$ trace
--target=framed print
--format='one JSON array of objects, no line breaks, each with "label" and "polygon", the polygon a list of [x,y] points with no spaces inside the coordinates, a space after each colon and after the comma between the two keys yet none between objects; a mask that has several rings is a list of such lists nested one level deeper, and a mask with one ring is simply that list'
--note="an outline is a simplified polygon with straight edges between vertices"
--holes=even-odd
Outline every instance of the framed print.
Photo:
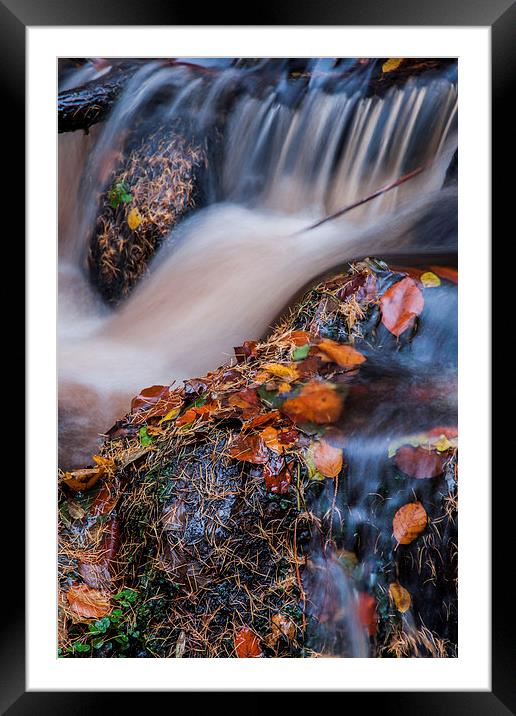
[{"label": "framed print", "polygon": [[[345,691],[394,712],[514,713],[511,596],[504,584],[511,502],[491,485],[490,388],[491,150],[511,142],[504,102],[514,65],[514,5],[506,0],[486,7],[363,3],[357,8],[265,8],[259,24],[226,24],[208,14],[203,25],[189,25],[189,12],[159,3],[90,5],[13,1],[1,4],[7,136],[13,147],[26,147],[26,214],[17,190],[7,214],[27,218],[27,369],[26,568],[21,568],[20,549],[8,550],[7,590],[26,581],[26,604],[19,597],[3,628],[2,708],[9,714],[98,710],[125,692],[201,691]],[[508,205],[506,183],[496,178],[491,198],[496,214]],[[22,151],[11,165],[14,187],[22,187]]]}]

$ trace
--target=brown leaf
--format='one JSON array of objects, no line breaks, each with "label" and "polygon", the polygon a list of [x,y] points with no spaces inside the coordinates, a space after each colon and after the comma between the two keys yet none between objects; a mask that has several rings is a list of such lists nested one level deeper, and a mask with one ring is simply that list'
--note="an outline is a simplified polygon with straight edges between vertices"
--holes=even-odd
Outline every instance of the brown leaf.
[{"label": "brown leaf", "polygon": [[228,405],[232,407],[237,407],[241,409],[244,419],[248,420],[258,415],[261,409],[261,405],[257,394],[255,390],[251,388],[247,388],[231,395],[228,400]]},{"label": "brown leaf", "polygon": [[114,508],[118,500],[117,490],[115,486],[105,482],[95,495],[91,504],[90,511],[91,515],[95,517],[107,514]]},{"label": "brown leaf", "polygon": [[78,569],[80,574],[87,586],[97,589],[104,590],[109,588],[111,581],[111,575],[105,562],[95,563],[91,563],[81,562]]},{"label": "brown leaf", "polygon": [[419,501],[413,503],[409,503],[400,508],[396,513],[393,520],[393,530],[394,536],[399,544],[409,544],[423,532],[426,528],[428,519],[427,514],[423,506]]},{"label": "brown leaf", "polygon": [[310,422],[318,424],[322,424],[335,422],[339,418],[342,411],[343,403],[342,398],[331,384],[312,381],[305,385],[298,396],[286,400],[280,409],[295,422]]},{"label": "brown leaf", "polygon": [[421,479],[435,477],[442,474],[447,457],[439,452],[429,450],[423,447],[414,447],[406,444],[398,449],[395,456],[395,462],[398,468],[404,473],[410,477]]},{"label": "brown leaf", "polygon": [[364,356],[350,345],[339,343],[326,338],[317,345],[317,352],[326,360],[330,360],[336,363],[341,367],[348,368],[356,367],[366,360]]},{"label": "brown leaf", "polygon": [[238,435],[229,451],[231,456],[236,459],[249,462],[253,464],[264,464],[269,460],[267,449],[262,439],[259,435],[246,435],[248,436]]},{"label": "brown leaf", "polygon": [[380,300],[382,316],[382,322],[389,331],[394,335],[398,337],[414,323],[415,317],[419,315],[422,311],[424,306],[424,299],[421,291],[414,280],[410,277],[406,277],[389,288],[383,295]]},{"label": "brown leaf", "polygon": [[321,439],[315,446],[313,452],[313,456],[316,468],[323,476],[332,478],[338,476],[342,468],[343,462],[343,452],[341,449],[332,447],[330,444],[323,439]]},{"label": "brown leaf", "polygon": [[234,640],[234,645],[237,657],[240,658],[256,658],[262,656],[259,639],[249,627],[242,627],[236,634]]},{"label": "brown leaf", "polygon": [[111,610],[109,595],[99,590],[88,587],[86,584],[79,584],[71,587],[66,594],[70,610],[78,620],[85,619],[98,619],[108,614]]},{"label": "brown leaf", "polygon": [[406,612],[411,606],[411,597],[409,592],[402,586],[398,582],[394,582],[389,585],[389,594],[396,607],[397,610],[402,613]]}]

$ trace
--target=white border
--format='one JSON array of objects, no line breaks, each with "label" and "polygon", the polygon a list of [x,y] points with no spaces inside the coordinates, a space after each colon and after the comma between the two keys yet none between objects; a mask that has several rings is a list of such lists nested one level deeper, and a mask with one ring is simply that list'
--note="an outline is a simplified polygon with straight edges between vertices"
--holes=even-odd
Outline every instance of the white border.
[{"label": "white border", "polygon": [[[486,278],[490,273],[490,28],[274,27],[160,27],[28,28],[28,79],[27,112],[28,142],[28,472],[27,690],[217,690],[221,689],[476,690],[490,690],[490,542],[489,393],[489,305]],[[55,489],[56,301],[56,56],[315,56],[459,56],[459,112],[459,221],[460,268],[459,337],[459,393],[461,449],[461,501],[459,543],[459,657],[455,659],[362,660],[358,659],[255,659],[183,660],[84,659],[80,661],[55,658],[56,611],[55,570],[56,556]]]}]

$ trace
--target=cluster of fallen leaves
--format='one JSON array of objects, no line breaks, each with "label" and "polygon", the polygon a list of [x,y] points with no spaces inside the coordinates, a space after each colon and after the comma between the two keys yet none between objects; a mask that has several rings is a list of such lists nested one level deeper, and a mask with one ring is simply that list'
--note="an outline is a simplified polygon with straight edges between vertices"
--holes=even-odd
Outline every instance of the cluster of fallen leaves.
[{"label": "cluster of fallen leaves", "polygon": [[[226,447],[229,459],[261,468],[264,490],[275,495],[284,495],[296,486],[302,469],[310,480],[337,479],[345,466],[345,436],[332,437],[346,408],[347,388],[367,362],[367,350],[357,343],[338,341],[319,335],[314,323],[308,330],[278,330],[265,342],[249,341],[235,349],[236,364],[186,382],[181,386],[154,385],[146,388],[133,398],[129,414],[108,433],[111,441],[122,441],[126,446],[115,458],[94,455],[95,467],[64,473],[60,483],[73,492],[84,492],[97,485],[97,492],[89,509],[90,516],[110,519],[117,500],[118,483],[113,477],[116,471],[139,459],[172,433],[188,435],[209,430],[212,422],[232,421],[236,426]],[[424,292],[440,285],[441,279],[456,282],[456,274],[451,269],[436,266],[426,271],[398,272],[381,295],[375,272],[368,270],[356,271],[338,285],[330,300],[340,308],[351,305],[356,313],[347,325],[351,327],[370,305],[377,306],[381,323],[396,338],[413,329],[424,308]],[[457,448],[456,428],[439,426],[422,434],[406,436],[389,446],[388,456],[405,479],[427,480],[440,476]],[[109,593],[110,564],[116,545],[116,525],[113,521],[111,533],[106,529],[101,559],[94,562],[82,561],[79,570],[84,582],[73,584],[65,594],[69,612],[76,621],[97,619],[108,614],[111,608]],[[269,636],[261,638],[247,625],[237,629],[234,636],[234,652],[239,658],[263,656],[263,647],[273,649],[280,640],[292,641],[297,627],[288,616],[278,612],[272,618]],[[392,519],[393,546],[409,545],[428,528],[428,514],[420,500],[401,505]],[[367,592],[359,592],[357,604],[357,617],[370,636],[376,635],[378,619],[376,598]],[[411,607],[411,595],[398,581],[389,585],[389,599],[400,614]]]}]

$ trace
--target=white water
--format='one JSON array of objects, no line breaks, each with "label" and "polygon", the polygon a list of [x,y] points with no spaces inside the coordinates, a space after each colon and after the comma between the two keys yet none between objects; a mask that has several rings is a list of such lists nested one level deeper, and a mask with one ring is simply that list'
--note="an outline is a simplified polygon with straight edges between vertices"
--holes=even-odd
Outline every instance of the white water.
[{"label": "white water", "polygon": [[[187,83],[188,73],[183,69],[146,66],[138,72],[107,123],[87,136],[77,133],[60,136],[59,326],[60,452],[63,465],[89,463],[99,435],[128,409],[131,397],[148,384],[167,384],[204,373],[231,359],[233,347],[264,335],[274,319],[301,287],[324,271],[357,257],[437,249],[429,235],[420,235],[412,229],[424,212],[438,206],[445,197],[442,186],[446,169],[456,145],[456,87],[445,80],[392,91],[383,99],[364,98],[357,91],[348,96],[345,91],[331,96],[319,90],[310,90],[296,110],[281,105],[273,91],[263,99],[242,98],[234,108],[226,131],[221,183],[216,189],[218,202],[196,213],[172,233],[154,259],[151,273],[116,312],[108,311],[95,296],[85,277],[84,264],[87,237],[94,221],[98,197],[123,142],[125,130],[152,93],[167,83],[182,83],[183,89],[165,115],[171,119],[204,97],[197,118],[210,124],[213,106],[234,82],[235,70],[223,71],[207,93],[196,81]],[[422,163],[429,167],[415,179],[343,217],[312,231],[301,231],[316,220],[364,196]]]}]

